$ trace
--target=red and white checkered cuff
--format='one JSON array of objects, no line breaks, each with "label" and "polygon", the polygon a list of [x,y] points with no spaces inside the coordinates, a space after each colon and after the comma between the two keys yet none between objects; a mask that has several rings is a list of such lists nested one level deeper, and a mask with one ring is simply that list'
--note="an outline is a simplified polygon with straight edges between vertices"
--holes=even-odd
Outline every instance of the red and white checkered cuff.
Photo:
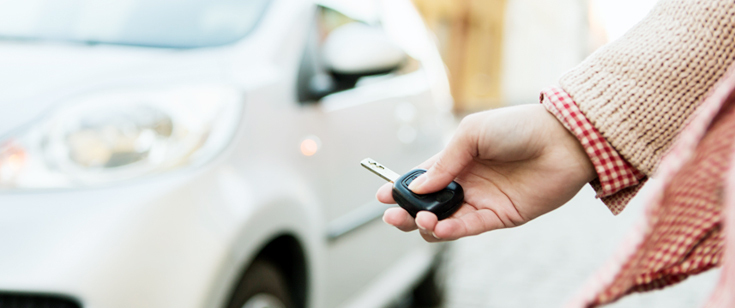
[{"label": "red and white checkered cuff", "polygon": [[[597,192],[597,198],[601,198],[614,214],[618,214],[641,187],[632,187],[640,184],[646,176],[628,163],[596,129],[579,109],[575,102],[563,89],[552,87],[541,91],[540,100],[547,110],[555,116],[580,142],[590,159],[598,175],[597,179],[590,183]],[[616,195],[619,191],[622,194]]]}]

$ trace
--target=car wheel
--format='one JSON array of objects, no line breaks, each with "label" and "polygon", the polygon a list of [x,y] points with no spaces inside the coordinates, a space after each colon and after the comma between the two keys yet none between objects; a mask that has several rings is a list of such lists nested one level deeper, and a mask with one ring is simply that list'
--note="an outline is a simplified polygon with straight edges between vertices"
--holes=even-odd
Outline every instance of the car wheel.
[{"label": "car wheel", "polygon": [[256,259],[245,272],[236,288],[228,306],[230,308],[293,308],[287,282],[280,270],[271,262],[261,259]]}]

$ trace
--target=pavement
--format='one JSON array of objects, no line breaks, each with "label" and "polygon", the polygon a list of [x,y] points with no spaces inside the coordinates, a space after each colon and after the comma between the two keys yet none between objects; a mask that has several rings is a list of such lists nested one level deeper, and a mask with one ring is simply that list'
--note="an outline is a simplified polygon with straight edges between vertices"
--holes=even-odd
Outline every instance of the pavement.
[{"label": "pavement", "polygon": [[[525,225],[511,229],[499,230],[473,237],[462,239],[455,242],[448,258],[447,269],[447,299],[444,308],[539,307],[561,307],[579,290],[584,283],[612,254],[633,225],[641,219],[644,208],[644,201],[650,192],[644,188],[620,215],[614,216],[600,201],[595,199],[593,189],[586,187],[566,205]],[[705,302],[719,278],[719,270],[713,270],[690,278],[679,284],[659,291],[630,295],[617,302],[605,307],[619,308],[626,307],[699,307]]]}]

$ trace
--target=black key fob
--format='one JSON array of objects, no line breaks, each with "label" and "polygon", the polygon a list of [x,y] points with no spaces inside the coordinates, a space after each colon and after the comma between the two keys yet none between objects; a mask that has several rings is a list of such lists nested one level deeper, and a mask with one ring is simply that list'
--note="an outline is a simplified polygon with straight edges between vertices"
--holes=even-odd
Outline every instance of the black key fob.
[{"label": "black key fob", "polygon": [[395,182],[393,186],[392,193],[394,200],[414,218],[419,211],[425,210],[434,213],[440,221],[450,216],[459,209],[463,202],[464,197],[463,188],[457,183],[453,181],[446,188],[434,193],[418,195],[408,189],[409,184],[420,175],[427,171],[423,169],[415,169],[399,177]]}]

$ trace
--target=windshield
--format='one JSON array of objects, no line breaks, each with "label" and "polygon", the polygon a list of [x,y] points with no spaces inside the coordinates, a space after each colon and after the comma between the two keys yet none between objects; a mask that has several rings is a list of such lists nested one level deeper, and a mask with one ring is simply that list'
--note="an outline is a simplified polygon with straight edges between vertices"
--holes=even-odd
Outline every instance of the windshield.
[{"label": "windshield", "polygon": [[185,48],[221,45],[233,42],[248,34],[263,13],[270,0],[21,0],[0,0],[0,38],[76,41],[91,43],[102,43]]}]

